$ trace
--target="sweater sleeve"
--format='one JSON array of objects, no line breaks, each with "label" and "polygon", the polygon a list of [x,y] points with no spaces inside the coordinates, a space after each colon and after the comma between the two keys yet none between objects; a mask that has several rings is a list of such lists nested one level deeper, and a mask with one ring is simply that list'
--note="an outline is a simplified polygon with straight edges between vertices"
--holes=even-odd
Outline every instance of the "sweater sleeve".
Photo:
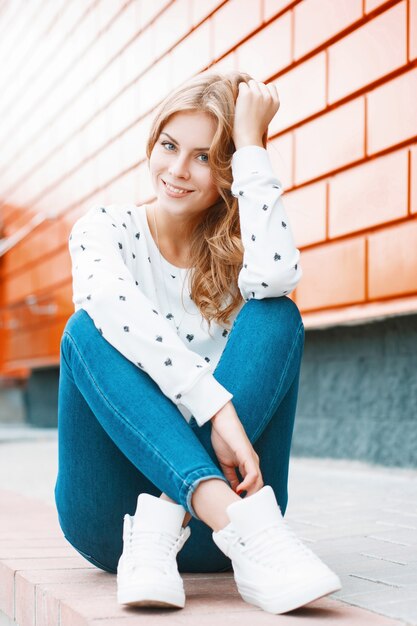
[{"label": "sweater sleeve", "polygon": [[252,298],[259,299],[282,296],[291,293],[303,275],[299,262],[300,252],[295,246],[288,218],[281,198],[283,191],[282,185],[273,172],[268,153],[265,149],[255,145],[249,145],[238,149],[232,157],[232,169],[233,181],[231,189],[232,194],[238,198],[242,243],[244,248],[243,266],[238,277],[238,288],[246,301]]},{"label": "sweater sleeve", "polygon": [[189,410],[200,427],[233,397],[214,377],[207,362],[198,354],[187,348],[152,301],[141,291],[124,260],[124,247],[116,226],[104,207],[93,207],[74,223],[69,239],[69,247],[72,263],[73,289],[73,303],[87,312],[102,336],[131,362],[144,371],[157,383],[163,393],[177,405],[181,404]]}]

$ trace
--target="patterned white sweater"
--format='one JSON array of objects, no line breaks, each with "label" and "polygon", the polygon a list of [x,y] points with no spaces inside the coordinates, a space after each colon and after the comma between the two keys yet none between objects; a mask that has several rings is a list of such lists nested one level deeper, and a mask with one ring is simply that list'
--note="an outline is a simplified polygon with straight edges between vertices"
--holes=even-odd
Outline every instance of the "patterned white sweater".
[{"label": "patterned white sweater", "polygon": [[[209,335],[207,323],[190,297],[190,270],[176,267],[161,257],[148,225],[145,205],[114,205],[93,206],[73,225],[69,240],[69,249],[72,261],[74,311],[85,309],[103,338],[156,382],[162,391],[177,407],[188,422],[192,414],[200,427],[234,396],[214,378],[213,373],[226,344],[228,333],[241,307],[233,313],[228,329],[213,323]],[[292,292],[302,275],[299,258],[282,200],[282,186],[272,169],[267,151],[260,147],[252,145],[239,148],[232,157],[233,195],[238,198],[242,241],[244,248],[243,266],[238,276],[238,286],[244,300],[283,296]],[[160,271],[164,273],[168,299]],[[180,326],[177,335],[173,318]]]}]

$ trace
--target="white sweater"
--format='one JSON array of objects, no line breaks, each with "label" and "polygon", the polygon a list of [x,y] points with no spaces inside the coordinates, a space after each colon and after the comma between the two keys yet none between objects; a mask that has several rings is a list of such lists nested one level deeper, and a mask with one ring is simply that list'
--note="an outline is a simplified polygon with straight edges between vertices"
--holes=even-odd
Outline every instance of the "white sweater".
[{"label": "white sweater", "polygon": [[[92,206],[73,226],[69,239],[69,249],[72,261],[73,287],[73,301],[76,311],[82,308],[88,313],[101,335],[115,348],[156,382],[163,393],[174,402],[187,422],[192,414],[200,427],[234,396],[214,378],[213,372],[220,358],[233,322],[244,303],[232,315],[230,325],[226,329],[212,322],[210,336],[207,323],[190,297],[189,270],[176,267],[162,257],[162,266],[171,309],[166,298],[164,283],[161,278],[161,259],[147,222],[145,205]],[[238,198],[242,242],[244,247],[243,265],[238,276],[238,286],[244,300],[277,297],[291,293],[302,276],[299,260],[300,253],[295,245],[281,197],[283,190],[272,169],[267,151],[259,146],[244,146],[235,152],[232,159],[232,194]],[[180,327],[177,335],[172,314]],[[180,300],[184,290],[184,307]]]}]

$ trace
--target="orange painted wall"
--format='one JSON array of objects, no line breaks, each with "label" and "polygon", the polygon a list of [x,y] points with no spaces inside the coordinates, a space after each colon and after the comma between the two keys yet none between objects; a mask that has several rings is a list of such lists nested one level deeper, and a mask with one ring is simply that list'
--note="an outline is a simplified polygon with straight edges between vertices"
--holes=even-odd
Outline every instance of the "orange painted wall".
[{"label": "orange painted wall", "polygon": [[24,10],[14,2],[0,4],[0,213],[1,245],[22,234],[22,227],[30,230],[0,258],[0,380],[27,375],[31,368],[59,363],[59,338],[73,307],[71,300],[71,271],[67,240],[72,223],[94,202],[147,202],[152,196],[145,158],[145,140],[154,107],[174,86],[207,67],[243,69],[264,82],[276,82],[282,106],[270,126],[269,152],[286,191],[284,198],[302,260],[304,276],[292,296],[300,308],[307,328],[417,311],[417,7],[417,0],[151,0],[90,0],[56,1],[32,0]]}]

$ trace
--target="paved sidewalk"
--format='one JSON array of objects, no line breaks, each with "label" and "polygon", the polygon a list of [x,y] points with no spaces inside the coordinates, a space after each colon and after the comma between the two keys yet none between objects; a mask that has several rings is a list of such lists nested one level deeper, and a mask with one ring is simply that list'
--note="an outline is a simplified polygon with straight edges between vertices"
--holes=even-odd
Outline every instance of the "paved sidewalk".
[{"label": "paved sidewalk", "polygon": [[[417,471],[392,468],[379,468],[356,462],[316,459],[303,459],[293,458],[290,470],[290,496],[287,515],[290,524],[301,538],[338,573],[342,580],[343,589],[332,597],[350,605],[366,609],[380,615],[399,620],[396,624],[417,625]],[[56,474],[57,456],[56,432],[49,430],[44,432],[21,428],[12,433],[12,429],[0,426],[0,489],[6,489],[53,504],[53,488]],[[386,622],[381,616],[381,624]]]}]

